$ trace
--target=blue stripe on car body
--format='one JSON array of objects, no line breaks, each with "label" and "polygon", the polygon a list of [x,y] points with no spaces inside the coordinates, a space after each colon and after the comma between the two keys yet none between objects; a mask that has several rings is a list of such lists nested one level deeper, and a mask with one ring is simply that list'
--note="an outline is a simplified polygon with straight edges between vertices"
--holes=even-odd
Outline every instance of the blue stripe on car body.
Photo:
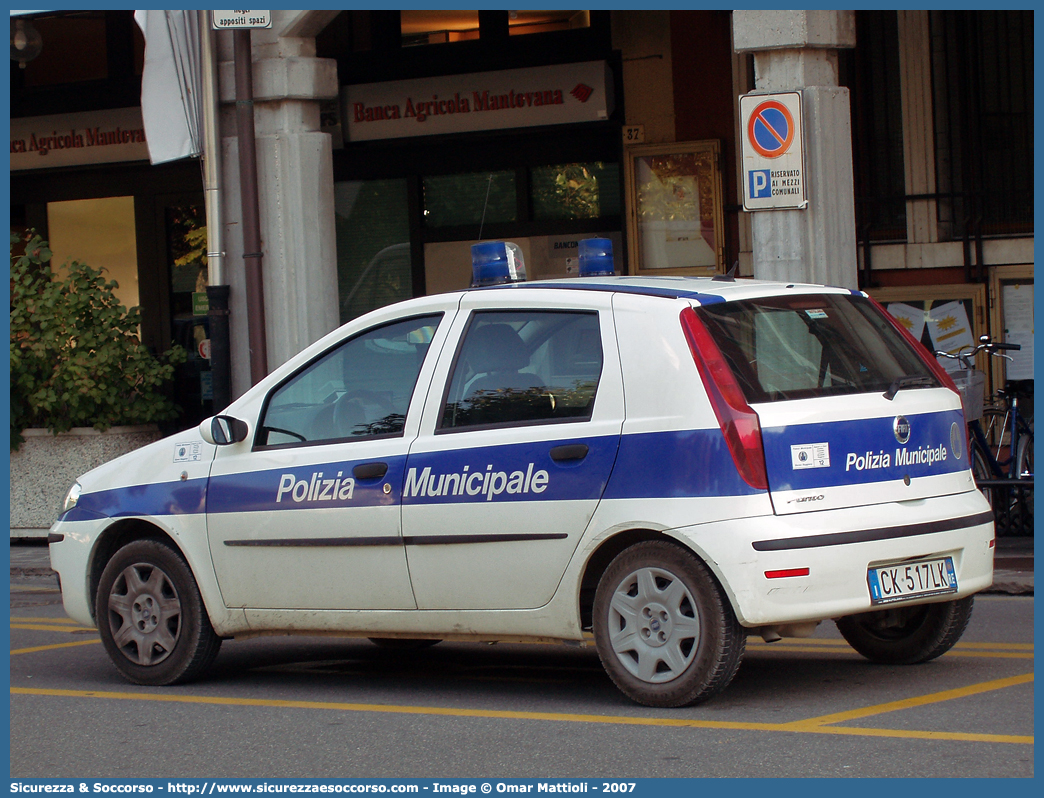
[{"label": "blue stripe on car body", "polygon": [[[955,422],[960,430],[963,449],[963,414],[958,410],[908,415],[911,431],[907,444],[898,444],[892,430],[893,416],[886,417],[794,425],[761,429],[771,489],[780,491],[862,484],[959,472],[967,469],[969,461],[965,451],[959,459],[951,449],[951,429]],[[821,468],[794,468],[790,446],[828,443],[830,452],[830,466]],[[943,457],[928,456],[927,452],[937,453],[941,446]],[[916,462],[920,458],[926,462]]]},{"label": "blue stripe on car body", "polygon": [[[76,506],[62,517],[66,522],[99,517],[156,516],[202,513],[227,513],[394,505],[401,499],[404,504],[593,500],[747,496],[765,492],[750,487],[739,475],[719,428],[542,441],[508,445],[455,449],[379,458],[389,466],[384,478],[358,481],[351,476],[353,467],[374,459],[332,462],[215,476],[208,484],[206,479],[138,485],[83,494]],[[793,490],[854,485],[959,472],[969,468],[966,452],[959,460],[949,448],[951,425],[964,423],[959,410],[908,416],[912,432],[907,445],[896,443],[891,431],[892,417],[763,428],[762,432],[771,490]],[[793,469],[790,446],[826,443],[830,446],[830,467]],[[577,441],[590,447],[584,459],[556,462],[549,457],[551,448]],[[896,453],[938,452],[941,447],[946,457],[909,462]],[[888,463],[850,463],[849,456],[867,457],[888,456]]]}]

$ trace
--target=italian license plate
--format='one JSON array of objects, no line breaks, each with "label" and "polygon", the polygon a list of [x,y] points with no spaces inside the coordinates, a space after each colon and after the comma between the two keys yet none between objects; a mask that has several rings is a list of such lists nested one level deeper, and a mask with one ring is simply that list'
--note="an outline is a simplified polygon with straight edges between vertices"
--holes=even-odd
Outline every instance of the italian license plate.
[{"label": "italian license plate", "polygon": [[951,556],[936,559],[869,568],[867,576],[872,605],[884,604],[919,597],[931,596],[958,592],[957,581]]}]

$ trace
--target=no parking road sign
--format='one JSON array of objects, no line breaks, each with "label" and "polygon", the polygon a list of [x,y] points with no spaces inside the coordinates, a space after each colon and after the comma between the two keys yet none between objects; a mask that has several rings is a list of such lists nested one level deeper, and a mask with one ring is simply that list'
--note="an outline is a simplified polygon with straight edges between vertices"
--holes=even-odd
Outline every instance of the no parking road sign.
[{"label": "no parking road sign", "polygon": [[807,206],[804,177],[801,96],[798,91],[780,94],[757,94],[740,96],[742,128],[743,202],[744,210],[783,209],[803,208]]}]

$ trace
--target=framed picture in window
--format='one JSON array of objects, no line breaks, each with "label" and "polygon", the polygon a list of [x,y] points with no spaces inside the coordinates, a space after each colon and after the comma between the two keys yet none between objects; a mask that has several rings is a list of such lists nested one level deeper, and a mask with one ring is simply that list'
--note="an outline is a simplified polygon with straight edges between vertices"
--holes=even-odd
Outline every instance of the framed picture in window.
[{"label": "framed picture in window", "polygon": [[628,209],[629,274],[663,274],[708,275],[724,271],[724,243],[722,185],[719,163],[720,145],[717,140],[656,145],[640,145],[626,148],[625,175]]},{"label": "framed picture in window", "polygon": [[[954,354],[975,347],[980,336],[988,332],[986,317],[986,286],[982,284],[943,284],[866,289],[868,293],[876,300],[930,351],[946,351]],[[939,364],[949,372],[962,368],[958,361],[950,358],[938,357]],[[987,355],[980,353],[976,359],[976,367],[988,373],[990,366]]]}]

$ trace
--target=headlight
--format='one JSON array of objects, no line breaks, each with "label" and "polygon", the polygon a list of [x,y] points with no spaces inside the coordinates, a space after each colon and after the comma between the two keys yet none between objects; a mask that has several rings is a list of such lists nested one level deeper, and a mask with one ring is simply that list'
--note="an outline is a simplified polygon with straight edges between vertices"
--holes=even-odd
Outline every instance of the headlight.
[{"label": "headlight", "polygon": [[81,492],[81,485],[77,482],[74,483],[67,493],[63,502],[62,509],[62,513],[64,513],[76,506]]}]

